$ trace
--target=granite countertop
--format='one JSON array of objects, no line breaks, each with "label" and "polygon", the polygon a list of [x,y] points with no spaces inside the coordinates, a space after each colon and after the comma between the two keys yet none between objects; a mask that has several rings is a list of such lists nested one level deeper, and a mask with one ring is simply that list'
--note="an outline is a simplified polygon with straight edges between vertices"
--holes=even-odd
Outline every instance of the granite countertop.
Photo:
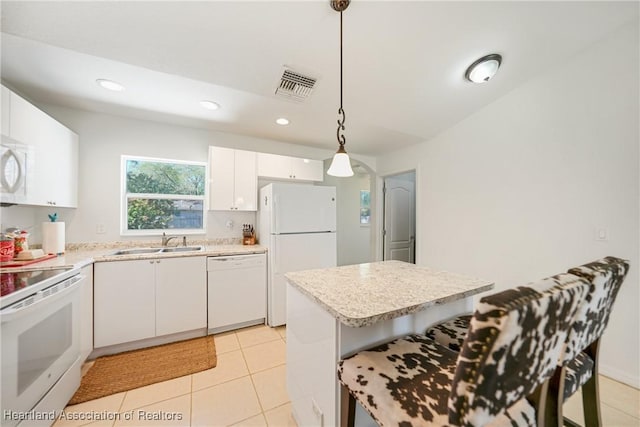
[{"label": "granite countertop", "polygon": [[317,302],[333,316],[347,326],[360,327],[371,325],[379,321],[390,319],[417,312],[431,306],[457,300],[492,289],[494,284],[488,281],[443,271],[439,271],[399,261],[385,261],[371,263],[295,272],[284,274],[290,284]]},{"label": "granite countertop", "polygon": [[262,253],[266,253],[266,247],[259,245],[226,244],[222,245],[197,245],[204,246],[204,250],[199,251],[122,255],[113,255],[118,249],[133,248],[138,247],[129,245],[125,247],[109,245],[107,247],[98,247],[101,245],[89,245],[72,250],[68,250],[63,254],[51,259],[38,262],[20,267],[8,268],[4,268],[3,271],[25,271],[30,270],[53,269],[65,267],[77,267],[81,268],[96,262],[126,261],[131,260],[158,258],[167,258],[199,256],[219,256],[240,255]]}]

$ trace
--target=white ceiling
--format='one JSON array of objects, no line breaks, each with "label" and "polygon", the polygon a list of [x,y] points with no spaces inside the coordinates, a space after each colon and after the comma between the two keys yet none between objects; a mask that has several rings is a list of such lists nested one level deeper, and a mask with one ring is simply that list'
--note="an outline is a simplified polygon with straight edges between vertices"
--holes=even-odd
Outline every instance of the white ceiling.
[{"label": "white ceiling", "polygon": [[[2,79],[10,86],[35,101],[254,136],[331,149],[336,147],[337,109],[339,105],[339,14],[331,9],[328,1],[126,1],[57,2],[2,1]],[[347,150],[371,156],[431,138],[540,73],[593,44],[621,26],[638,20],[638,2],[532,2],[376,1],[354,0],[344,14],[344,100]],[[319,78],[312,96],[301,104],[274,96],[284,65]],[[464,71],[472,61],[490,52],[503,54],[503,65],[498,75],[488,84],[475,85],[463,80]],[[94,83],[100,77],[124,83],[126,91],[119,93],[107,92]],[[204,98],[221,103],[222,109],[213,112],[202,109],[197,103]],[[276,126],[274,119],[284,116],[292,122],[288,127]]]}]

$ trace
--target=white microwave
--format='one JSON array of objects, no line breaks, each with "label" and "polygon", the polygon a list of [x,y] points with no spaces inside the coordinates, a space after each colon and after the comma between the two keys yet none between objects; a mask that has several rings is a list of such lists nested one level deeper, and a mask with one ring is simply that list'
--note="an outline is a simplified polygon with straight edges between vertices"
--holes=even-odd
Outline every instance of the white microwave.
[{"label": "white microwave", "polygon": [[27,145],[16,141],[2,134],[2,139],[0,145],[0,202],[3,204],[11,204],[22,203],[26,201],[30,184],[29,180],[33,174],[31,170],[33,162],[33,147]]}]

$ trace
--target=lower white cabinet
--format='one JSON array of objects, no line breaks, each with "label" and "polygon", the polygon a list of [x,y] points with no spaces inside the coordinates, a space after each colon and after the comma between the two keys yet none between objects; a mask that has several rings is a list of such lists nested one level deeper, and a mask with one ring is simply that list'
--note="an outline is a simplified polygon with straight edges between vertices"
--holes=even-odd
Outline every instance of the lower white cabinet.
[{"label": "lower white cabinet", "polygon": [[98,348],[207,327],[206,257],[182,257],[95,263],[94,304],[94,346]]},{"label": "lower white cabinet", "polygon": [[184,257],[182,258],[165,258],[156,262],[156,291],[155,295],[156,307],[156,335],[159,336],[207,327],[207,312],[206,257]]},{"label": "lower white cabinet", "polygon": [[94,290],[94,346],[98,348],[148,338],[155,337],[155,260],[137,260],[129,261],[95,263]]}]

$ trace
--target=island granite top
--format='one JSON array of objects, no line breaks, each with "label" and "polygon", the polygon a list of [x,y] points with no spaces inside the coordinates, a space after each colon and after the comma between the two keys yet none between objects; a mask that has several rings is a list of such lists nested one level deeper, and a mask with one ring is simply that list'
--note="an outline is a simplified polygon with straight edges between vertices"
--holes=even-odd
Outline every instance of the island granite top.
[{"label": "island granite top", "polygon": [[334,317],[347,326],[360,327],[371,325],[379,321],[391,319],[420,311],[430,306],[454,301],[492,289],[494,284],[488,281],[448,272],[435,270],[399,261],[384,261],[379,262],[294,272],[284,274],[290,284],[318,303]]}]

